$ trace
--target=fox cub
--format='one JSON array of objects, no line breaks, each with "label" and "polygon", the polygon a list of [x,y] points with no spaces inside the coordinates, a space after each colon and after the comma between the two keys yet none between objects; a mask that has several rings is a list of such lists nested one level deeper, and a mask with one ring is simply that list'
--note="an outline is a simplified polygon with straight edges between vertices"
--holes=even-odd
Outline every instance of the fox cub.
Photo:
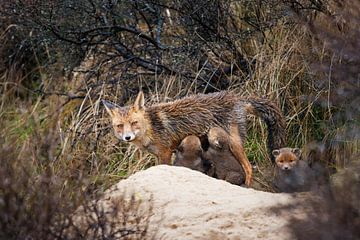
[{"label": "fox cub", "polygon": [[241,97],[228,91],[207,94],[199,94],[187,97],[171,102],[155,104],[154,105],[145,107],[145,102],[143,92],[139,93],[133,105],[121,107],[103,100],[105,107],[111,118],[116,137],[124,141],[133,143],[141,149],[144,149],[156,155],[162,164],[170,164],[172,153],[184,138],[190,135],[199,136],[203,136],[207,134],[212,127],[220,127],[226,130],[229,135],[229,144],[231,151],[237,160],[242,166],[246,174],[246,184],[250,185],[252,176],[252,168],[242,147],[242,139],[245,139],[246,133],[246,120],[248,114],[254,114],[260,116],[264,120],[268,127],[268,144],[270,150],[284,146],[285,138],[285,122],[281,112],[275,104],[268,100],[254,97]]},{"label": "fox cub", "polygon": [[212,168],[211,163],[203,159],[202,154],[203,156],[203,149],[201,141],[197,136],[191,135],[183,139],[179,146],[175,149],[175,159],[173,165],[177,166],[181,166],[189,168],[193,170],[196,170],[206,174],[212,176],[213,174],[209,172]]},{"label": "fox cub", "polygon": [[203,158],[211,163],[214,168],[215,177],[229,182],[233,184],[240,185],[245,182],[245,174],[241,166],[232,153],[230,147],[230,141],[229,136],[224,129],[217,127],[210,129],[208,135],[209,148],[203,153]]},{"label": "fox cub", "polygon": [[188,136],[182,141],[175,153],[176,157],[174,163],[174,165],[187,167],[204,173],[210,176],[227,181],[233,184],[240,185],[245,182],[245,174],[241,166],[232,153],[229,145],[230,141],[228,133],[220,127],[215,127],[210,129],[209,133],[207,135],[207,148],[206,150],[202,147],[200,139],[195,136]]},{"label": "fox cub", "polygon": [[273,155],[275,158],[275,164],[276,162],[275,170],[274,185],[277,190],[281,192],[297,192],[306,191],[310,190],[312,184],[314,180],[314,175],[312,170],[309,166],[307,162],[300,159],[301,155],[300,149],[296,148],[281,148],[273,151]]}]

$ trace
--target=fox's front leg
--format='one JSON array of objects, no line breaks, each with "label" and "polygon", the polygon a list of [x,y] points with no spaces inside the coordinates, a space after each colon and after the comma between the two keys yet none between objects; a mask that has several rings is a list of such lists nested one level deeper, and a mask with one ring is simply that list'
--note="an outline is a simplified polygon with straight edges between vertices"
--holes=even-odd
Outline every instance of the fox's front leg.
[{"label": "fox's front leg", "polygon": [[157,155],[159,160],[160,164],[164,164],[171,165],[171,163],[172,151],[169,149],[161,149]]},{"label": "fox's front leg", "polygon": [[252,167],[245,153],[242,143],[242,141],[239,135],[238,126],[237,124],[232,124],[230,128],[230,149],[234,156],[239,162],[243,168],[246,176],[245,177],[245,185],[250,186],[252,178]]}]

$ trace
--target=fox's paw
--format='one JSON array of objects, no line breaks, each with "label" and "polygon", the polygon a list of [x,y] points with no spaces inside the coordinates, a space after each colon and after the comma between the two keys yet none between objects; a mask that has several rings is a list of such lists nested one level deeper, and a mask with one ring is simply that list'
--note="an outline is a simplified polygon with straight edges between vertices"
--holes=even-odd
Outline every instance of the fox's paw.
[{"label": "fox's paw", "polygon": [[252,177],[250,176],[246,176],[245,183],[246,186],[250,187],[252,181]]}]

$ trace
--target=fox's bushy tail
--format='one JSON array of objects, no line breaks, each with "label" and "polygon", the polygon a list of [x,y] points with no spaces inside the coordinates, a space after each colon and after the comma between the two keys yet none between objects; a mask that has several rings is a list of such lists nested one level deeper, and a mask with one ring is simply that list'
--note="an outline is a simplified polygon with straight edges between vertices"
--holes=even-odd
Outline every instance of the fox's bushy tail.
[{"label": "fox's bushy tail", "polygon": [[251,106],[247,109],[248,113],[254,114],[262,119],[266,123],[268,131],[268,138],[267,140],[269,155],[273,163],[276,162],[271,152],[275,149],[278,149],[286,146],[286,122],[284,117],[279,107],[277,107],[275,103],[267,99],[258,98],[254,97],[251,97],[246,100]]}]

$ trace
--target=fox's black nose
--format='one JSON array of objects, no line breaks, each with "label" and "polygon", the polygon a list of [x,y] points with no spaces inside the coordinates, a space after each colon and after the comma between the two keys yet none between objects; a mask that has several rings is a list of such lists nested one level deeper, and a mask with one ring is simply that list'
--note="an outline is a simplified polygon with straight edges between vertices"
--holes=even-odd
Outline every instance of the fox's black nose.
[{"label": "fox's black nose", "polygon": [[125,139],[126,140],[128,141],[132,138],[130,136],[126,136]]}]

